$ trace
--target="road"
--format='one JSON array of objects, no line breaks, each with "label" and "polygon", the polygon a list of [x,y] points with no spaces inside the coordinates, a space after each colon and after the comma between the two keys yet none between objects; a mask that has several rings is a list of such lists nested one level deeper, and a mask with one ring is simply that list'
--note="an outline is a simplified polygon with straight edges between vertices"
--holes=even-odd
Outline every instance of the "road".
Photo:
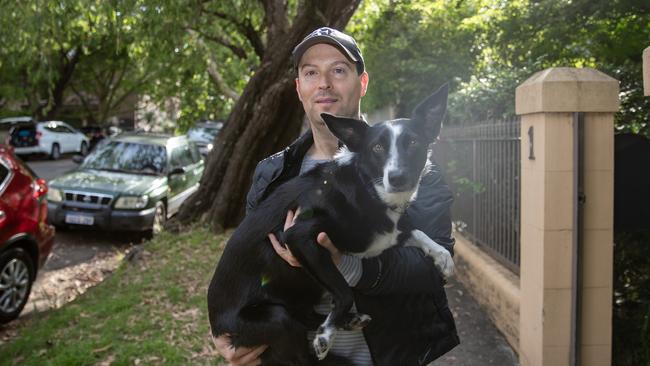
[{"label": "road", "polygon": [[32,157],[25,162],[36,172],[39,177],[44,179],[49,182],[51,180],[67,172],[76,168],[77,164],[73,162],[71,158],[66,156],[62,159],[54,161],[43,158],[39,159]]},{"label": "road", "polygon": [[[33,287],[29,301],[21,314],[21,319],[34,311],[40,311],[61,306],[85,291],[89,287],[99,282],[116,267],[123,254],[133,245],[141,242],[147,238],[143,234],[135,233],[117,233],[111,232],[109,236],[105,232],[91,229],[77,230],[58,228],[56,232],[54,249],[45,265],[41,270]],[[44,158],[30,158],[27,163],[38,176],[45,179],[48,183],[53,179],[77,167],[70,157],[67,156],[55,162]],[[4,339],[12,337],[11,330],[18,326],[19,320],[8,324],[8,328],[0,328],[0,345]]]},{"label": "road", "polygon": [[[101,231],[89,229],[85,230],[71,230],[58,228],[55,238],[55,248],[44,269],[46,270],[58,269],[88,261],[98,254],[106,252],[113,252],[117,249],[122,249],[131,245],[131,243],[140,242],[144,239],[143,235],[126,233],[111,233],[111,235],[105,235]],[[67,172],[77,168],[77,164],[73,162],[69,156],[56,161],[32,158],[26,162],[38,176],[44,179],[49,183],[53,179]]]}]

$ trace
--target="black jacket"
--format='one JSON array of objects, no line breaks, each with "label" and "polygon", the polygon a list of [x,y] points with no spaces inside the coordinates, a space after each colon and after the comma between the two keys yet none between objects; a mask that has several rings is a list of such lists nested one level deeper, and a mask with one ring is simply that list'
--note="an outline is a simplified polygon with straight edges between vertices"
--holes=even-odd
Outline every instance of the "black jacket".
[{"label": "black jacket", "polygon": [[[431,258],[425,256],[420,249],[412,247],[395,247],[374,258],[363,259],[363,275],[354,289],[355,301],[358,311],[371,315],[373,321],[363,330],[375,366],[393,366],[426,365],[459,344],[454,320],[447,304],[443,279],[435,267]],[[413,225],[453,253],[454,240],[451,235],[450,207],[454,198],[436,166],[422,178],[416,201],[409,206],[406,213]],[[307,132],[283,151],[266,158],[258,164],[253,177],[252,185],[247,197],[247,211],[253,208],[283,182],[298,175],[304,156],[313,143],[311,132]]]}]

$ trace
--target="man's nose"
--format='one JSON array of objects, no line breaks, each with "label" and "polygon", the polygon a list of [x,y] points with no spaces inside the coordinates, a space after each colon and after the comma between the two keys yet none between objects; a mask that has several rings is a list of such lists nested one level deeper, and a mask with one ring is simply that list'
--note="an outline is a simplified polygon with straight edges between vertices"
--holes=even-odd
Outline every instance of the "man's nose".
[{"label": "man's nose", "polygon": [[331,81],[328,75],[326,74],[322,74],[319,78],[318,85],[320,90],[321,89],[327,89],[331,88]]}]

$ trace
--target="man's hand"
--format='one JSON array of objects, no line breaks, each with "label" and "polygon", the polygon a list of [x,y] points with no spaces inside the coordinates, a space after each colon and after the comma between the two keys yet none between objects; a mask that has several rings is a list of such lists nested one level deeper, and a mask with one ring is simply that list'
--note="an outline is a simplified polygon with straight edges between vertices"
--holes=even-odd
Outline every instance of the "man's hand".
[{"label": "man's hand", "polygon": [[325,232],[318,233],[317,240],[318,244],[326,248],[330,253],[333,261],[336,266],[340,263],[342,257],[342,253],[337,249],[331,241],[328,236]]},{"label": "man's hand", "polygon": [[235,348],[232,346],[230,336],[229,334],[225,334],[218,337],[213,337],[213,340],[218,353],[227,361],[229,366],[254,366],[261,365],[260,355],[269,347],[267,345],[263,345],[252,348],[241,347]]},{"label": "man's hand", "polygon": [[[283,259],[290,265],[294,267],[301,267],[301,266],[297,259],[294,257],[286,244],[281,244],[273,233],[269,233],[268,237],[272,244],[277,254]],[[301,208],[299,208],[294,212],[289,210],[286,217],[284,227],[284,231],[288,230],[291,227],[295,224],[295,221],[299,214]]]},{"label": "man's hand", "polygon": [[[273,233],[269,233],[268,237],[272,244],[277,254],[293,267],[301,267],[301,266],[297,259],[294,257],[286,244],[281,244]],[[317,240],[318,244],[326,248],[331,254],[333,262],[338,265],[341,259],[342,254],[333,244],[325,232],[318,233]],[[300,212],[300,207],[294,212],[290,210],[287,214],[284,226],[284,232],[295,224],[295,221]]]}]

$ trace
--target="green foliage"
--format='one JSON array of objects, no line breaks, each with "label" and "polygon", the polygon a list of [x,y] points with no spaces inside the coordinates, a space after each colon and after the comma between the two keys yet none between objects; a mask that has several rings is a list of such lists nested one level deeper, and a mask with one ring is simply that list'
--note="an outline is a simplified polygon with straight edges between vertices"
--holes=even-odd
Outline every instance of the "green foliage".
[{"label": "green foliage", "polygon": [[476,47],[482,51],[471,81],[462,84],[454,100],[453,116],[456,120],[481,119],[503,116],[512,116],[514,112],[514,88],[535,72],[551,67],[590,67],[598,69],[621,81],[621,110],[616,117],[617,129],[649,134],[649,114],[641,112],[650,108],[650,102],[642,97],[641,54],[650,38],[650,3],[633,0],[610,0],[546,1],[523,0],[503,2],[484,0],[481,8],[472,21],[480,30]]},{"label": "green foliage", "polygon": [[[171,96],[178,98],[180,108],[177,130],[184,131],[199,119],[225,119],[236,101],[228,93],[240,95],[259,62],[259,58],[252,45],[235,23],[243,23],[250,22],[251,29],[259,30],[262,23],[262,13],[259,3],[251,1],[226,1],[198,3],[190,0],[180,1],[167,1],[143,0],[151,9],[158,9],[149,19],[149,28],[155,33],[168,38],[174,45],[172,53],[174,60],[156,81],[149,92],[155,100],[162,101]],[[212,62],[223,80],[222,84],[217,83],[208,70],[208,65]]]},{"label": "green foliage", "polygon": [[[88,0],[44,1],[29,0],[18,2],[7,2],[0,13],[0,83],[0,116],[29,114],[39,118],[62,117],[72,120],[86,119],[90,122],[102,123],[123,108],[126,98],[148,95],[159,106],[173,98],[179,107],[179,129],[184,130],[198,119],[225,119],[241,91],[259,62],[252,45],[235,25],[236,21],[249,22],[254,30],[260,27],[262,14],[260,5],[253,1],[210,2],[141,0],[113,1]],[[211,61],[224,81],[218,85],[207,71]],[[62,105],[66,102],[76,104],[77,108],[62,110]],[[231,94],[223,92],[227,87]]]},{"label": "green foliage", "polygon": [[650,3],[636,0],[553,0],[549,1],[529,0],[467,0],[463,1],[443,0],[430,1],[418,0],[390,1],[386,0],[364,5],[353,19],[351,30],[360,40],[370,73],[370,88],[364,103],[365,110],[371,110],[388,105],[396,105],[397,115],[407,115],[414,102],[424,93],[445,81],[452,80],[449,116],[451,123],[509,117],[514,115],[514,89],[535,72],[551,67],[590,67],[599,69],[621,81],[621,111],[615,116],[618,130],[650,135],[650,114],[644,112],[650,109],[650,99],[642,97],[641,54],[650,38]]},{"label": "green foliage", "polygon": [[166,233],[145,244],[144,251],[140,258],[123,264],[106,280],[62,308],[37,315],[19,330],[20,337],[0,348],[0,365],[91,365],[102,364],[130,365],[139,363],[149,365],[220,365],[222,360],[211,350],[205,295],[209,279],[222,250],[224,236],[216,236],[204,228],[196,227],[178,236]]},{"label": "green foliage", "polygon": [[613,364],[622,366],[643,365],[650,365],[650,245],[650,232],[645,231],[629,232],[617,233],[615,237],[614,268],[614,295],[613,318],[614,335],[613,340]]},{"label": "green foliage", "polygon": [[475,35],[475,27],[464,22],[477,11],[472,1],[435,1],[411,0],[371,6],[367,5],[353,18],[351,29],[363,50],[370,78],[368,93],[364,100],[364,109],[371,110],[390,104],[394,105],[398,116],[407,116],[419,100],[438,86],[449,81],[455,83],[469,78],[479,51],[473,47]]}]

